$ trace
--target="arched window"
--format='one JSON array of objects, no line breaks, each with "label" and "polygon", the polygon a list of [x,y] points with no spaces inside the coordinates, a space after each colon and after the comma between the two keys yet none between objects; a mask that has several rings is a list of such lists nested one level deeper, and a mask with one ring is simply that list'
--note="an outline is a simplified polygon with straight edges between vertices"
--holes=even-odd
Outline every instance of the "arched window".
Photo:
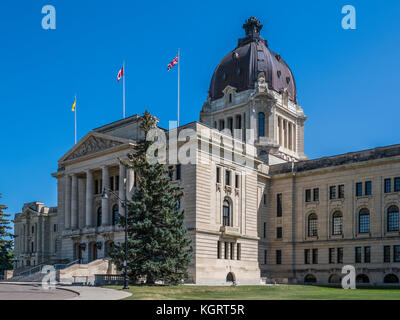
[{"label": "arched window", "polygon": [[115,204],[112,209],[112,224],[115,225],[118,223],[119,213],[119,208],[118,204]]},{"label": "arched window", "polygon": [[311,274],[307,274],[304,279],[304,282],[307,283],[316,283],[317,281],[316,277],[315,276]]},{"label": "arched window", "polygon": [[387,230],[388,232],[399,231],[399,209],[397,206],[393,205],[387,209]]},{"label": "arched window", "polygon": [[368,209],[364,208],[360,210],[359,215],[359,233],[369,233],[370,231],[370,214]]},{"label": "arched window", "polygon": [[329,277],[328,282],[332,284],[337,284],[341,283],[341,276],[340,276],[337,274],[333,274]]},{"label": "arched window", "polygon": [[260,112],[259,114],[258,112],[258,137],[264,137],[265,135],[265,117],[264,113]]},{"label": "arched window", "polygon": [[230,226],[231,218],[231,208],[230,203],[226,198],[223,203],[223,226]]},{"label": "arched window", "polygon": [[399,283],[399,278],[394,274],[387,274],[384,278],[384,283]]},{"label": "arched window", "polygon": [[369,282],[369,277],[367,275],[363,274],[358,274],[356,277],[356,283],[369,283],[370,281]]},{"label": "arched window", "polygon": [[102,225],[102,207],[99,207],[97,211],[97,225],[98,227]]},{"label": "arched window", "polygon": [[318,219],[316,214],[314,213],[313,213],[309,215],[308,220],[308,236],[313,237],[318,235]]},{"label": "arched window", "polygon": [[342,213],[339,211],[335,211],[332,217],[332,234],[335,235],[340,235],[342,234],[343,224],[343,220]]}]

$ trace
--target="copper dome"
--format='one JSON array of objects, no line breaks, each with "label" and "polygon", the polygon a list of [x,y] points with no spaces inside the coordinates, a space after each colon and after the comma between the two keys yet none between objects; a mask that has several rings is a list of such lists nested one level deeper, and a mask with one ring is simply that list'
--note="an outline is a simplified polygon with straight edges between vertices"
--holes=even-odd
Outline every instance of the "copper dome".
[{"label": "copper dome", "polygon": [[259,20],[254,17],[250,17],[243,26],[246,32],[246,37],[239,40],[236,48],[224,57],[215,70],[211,81],[209,93],[211,100],[215,100],[223,97],[223,90],[229,85],[236,88],[238,92],[250,89],[254,89],[259,73],[264,72],[266,81],[270,88],[278,92],[286,88],[288,89],[289,97],[290,100],[297,103],[296,96],[296,88],[294,78],[290,69],[283,59],[268,48],[267,41],[260,37],[260,33],[262,26]]}]

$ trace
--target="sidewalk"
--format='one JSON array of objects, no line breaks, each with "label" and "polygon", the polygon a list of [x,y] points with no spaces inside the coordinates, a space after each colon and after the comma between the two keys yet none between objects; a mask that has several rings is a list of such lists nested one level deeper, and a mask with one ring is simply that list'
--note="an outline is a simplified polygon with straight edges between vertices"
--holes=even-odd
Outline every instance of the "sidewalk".
[{"label": "sidewalk", "polygon": [[[132,295],[131,293],[120,290],[109,289],[98,287],[81,286],[65,285],[56,285],[56,289],[61,290],[69,291],[78,295],[74,297],[66,300],[119,300],[128,297]],[[13,285],[38,288],[42,284],[39,282],[5,282],[1,281],[0,284],[8,285]]]},{"label": "sidewalk", "polygon": [[74,286],[59,286],[58,289],[70,290],[79,294],[79,295],[73,298],[67,300],[119,300],[128,297],[132,295],[131,293],[120,290],[109,289],[98,287]]}]

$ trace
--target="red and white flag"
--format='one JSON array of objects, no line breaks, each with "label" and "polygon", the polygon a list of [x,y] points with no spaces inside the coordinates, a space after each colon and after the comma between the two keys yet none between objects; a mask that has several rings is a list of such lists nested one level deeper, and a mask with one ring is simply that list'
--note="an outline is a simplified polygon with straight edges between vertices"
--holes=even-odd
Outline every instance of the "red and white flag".
[{"label": "red and white flag", "polygon": [[170,71],[173,67],[174,66],[177,64],[178,64],[178,55],[171,61],[172,62],[168,64],[168,71]]},{"label": "red and white flag", "polygon": [[123,67],[119,70],[117,79],[119,83],[120,79],[124,76],[124,67]]}]

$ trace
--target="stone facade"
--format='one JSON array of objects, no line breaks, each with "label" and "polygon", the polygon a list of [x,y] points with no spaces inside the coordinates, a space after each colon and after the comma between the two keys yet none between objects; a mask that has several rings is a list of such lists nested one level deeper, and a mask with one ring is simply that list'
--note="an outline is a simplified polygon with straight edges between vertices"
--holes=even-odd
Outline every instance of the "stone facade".
[{"label": "stone facade", "polygon": [[[306,118],[294,95],[296,87],[278,89],[280,73],[267,76],[264,71],[257,73],[254,88],[241,85],[241,90],[227,84],[220,99],[208,97],[200,113],[200,122],[193,122],[172,130],[159,129],[160,134],[166,134],[166,142],[169,156],[179,149],[196,161],[166,164],[176,169],[172,180],[183,188],[184,194],[181,205],[186,215],[185,223],[194,249],[194,256],[190,268],[189,282],[200,284],[223,284],[229,281],[245,284],[257,284],[264,278],[281,282],[301,283],[305,282],[336,283],[340,280],[342,266],[349,264],[356,266],[359,282],[381,283],[398,281],[400,274],[400,244],[399,221],[400,193],[400,145],[386,147],[312,160],[308,160],[304,152],[304,129]],[[136,188],[135,173],[121,165],[119,159],[125,159],[138,139],[144,138],[139,126],[141,118],[136,115],[95,129],[89,133],[59,160],[58,169],[53,175],[57,180],[58,192],[58,209],[32,208],[28,203],[15,218],[17,267],[26,263],[32,236],[27,233],[33,223],[39,227],[36,243],[42,243],[42,249],[36,252],[35,264],[53,259],[86,263],[107,257],[109,248],[113,242],[123,242],[123,231],[115,222],[115,216],[125,214],[121,201],[131,197]],[[254,50],[267,43],[257,35],[261,27],[257,23],[256,34],[250,33],[238,44],[256,43]],[[230,77],[222,71],[212,76],[219,86]],[[262,47],[263,54],[278,61],[273,66],[283,66],[281,58]],[[238,54],[234,50],[231,68],[237,77],[246,70],[234,69]],[[57,224],[56,233],[49,227]],[[109,197],[101,195],[106,189]],[[255,23],[253,18],[247,25]]]},{"label": "stone facade", "polygon": [[14,232],[16,236],[14,246],[15,259],[14,264],[14,269],[25,267],[33,266],[47,262],[51,263],[55,261],[58,248],[57,235],[58,230],[57,217],[57,207],[46,207],[42,202],[33,202],[24,205],[21,213],[16,213],[14,220]]}]

